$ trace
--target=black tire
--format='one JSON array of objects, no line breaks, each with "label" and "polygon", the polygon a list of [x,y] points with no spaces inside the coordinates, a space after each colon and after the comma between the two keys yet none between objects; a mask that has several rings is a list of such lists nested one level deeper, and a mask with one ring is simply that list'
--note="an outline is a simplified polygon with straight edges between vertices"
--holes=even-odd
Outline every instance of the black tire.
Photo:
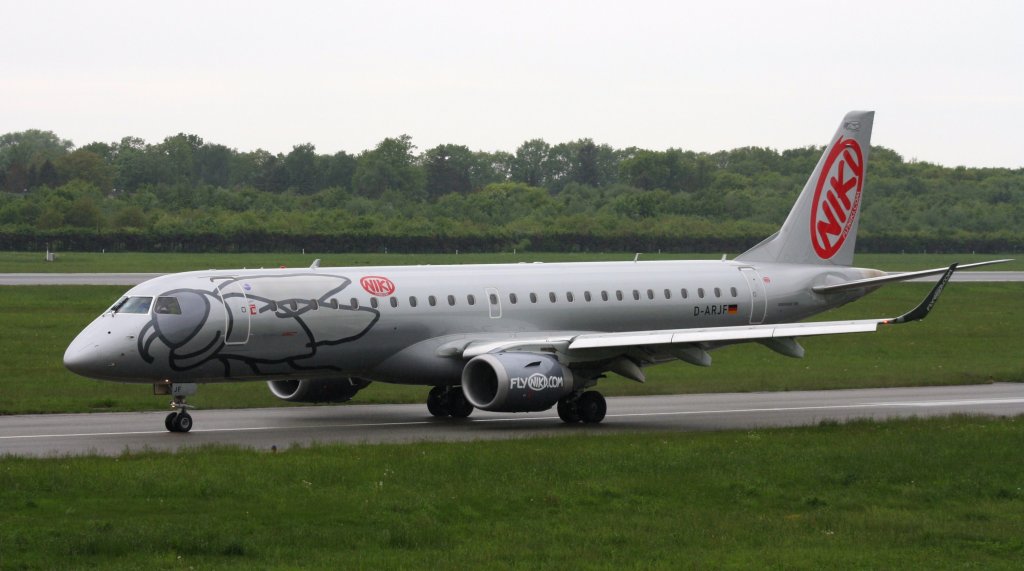
[{"label": "black tire", "polygon": [[178,432],[187,433],[192,429],[193,425],[192,417],[186,412],[183,412],[178,414],[173,423]]},{"label": "black tire", "polygon": [[593,424],[599,423],[605,418],[607,407],[605,398],[598,391],[588,391],[583,394],[576,403],[580,418],[584,423]]},{"label": "black tire", "polygon": [[557,410],[559,418],[564,422],[570,424],[578,423],[580,420],[580,415],[575,401],[569,401],[566,399],[562,399],[558,401]]},{"label": "black tire", "polygon": [[448,409],[450,414],[453,418],[466,418],[470,416],[474,410],[474,406],[469,402],[461,388],[453,388],[447,392]]},{"label": "black tire", "polygon": [[178,431],[175,426],[175,421],[178,413],[174,412],[170,412],[165,419],[165,426],[168,431],[172,432],[176,432]]},{"label": "black tire", "polygon": [[450,415],[443,387],[438,386],[431,389],[428,395],[426,403],[430,414],[436,417],[446,417]]}]

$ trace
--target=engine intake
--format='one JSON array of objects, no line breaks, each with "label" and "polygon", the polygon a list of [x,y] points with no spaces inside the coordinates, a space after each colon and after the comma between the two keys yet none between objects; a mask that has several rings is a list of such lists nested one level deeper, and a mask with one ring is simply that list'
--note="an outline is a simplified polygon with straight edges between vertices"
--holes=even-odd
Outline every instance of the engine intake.
[{"label": "engine intake", "polygon": [[291,402],[314,403],[337,403],[349,401],[357,392],[370,384],[368,380],[356,378],[268,381],[268,386],[273,395],[280,399]]},{"label": "engine intake", "polygon": [[575,387],[570,369],[564,367],[552,356],[533,353],[494,353],[476,356],[467,363],[462,374],[462,388],[467,399],[478,409],[500,412],[521,412],[548,410],[561,398],[571,393]]}]

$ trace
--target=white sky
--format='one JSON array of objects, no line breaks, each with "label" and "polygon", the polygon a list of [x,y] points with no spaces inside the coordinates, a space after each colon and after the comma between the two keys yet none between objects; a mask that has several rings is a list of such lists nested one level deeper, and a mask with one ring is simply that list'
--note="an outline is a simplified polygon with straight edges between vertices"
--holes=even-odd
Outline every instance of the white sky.
[{"label": "white sky", "polygon": [[1024,159],[1024,1],[738,1],[728,2],[636,1],[270,2],[0,1],[0,133],[35,128],[49,130],[80,145],[134,135],[153,143],[181,131],[242,150],[289,151],[293,145],[311,141],[320,153],[359,152],[387,137],[408,133],[421,151],[441,143],[465,144],[473,149],[513,151],[524,140],[540,137],[552,144],[585,137],[617,147],[714,151],[750,145],[784,148],[825,144],[848,109],[875,109],[874,143],[895,149],[906,158],[949,165],[1023,167]]}]

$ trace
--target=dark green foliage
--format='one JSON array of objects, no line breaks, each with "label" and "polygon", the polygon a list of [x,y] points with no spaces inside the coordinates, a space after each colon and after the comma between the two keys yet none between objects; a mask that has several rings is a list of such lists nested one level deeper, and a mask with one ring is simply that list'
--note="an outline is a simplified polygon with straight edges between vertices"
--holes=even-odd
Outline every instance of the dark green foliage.
[{"label": "dark green foliage", "polygon": [[[778,228],[821,154],[820,146],[786,150],[750,147],[705,154],[681,150],[616,149],[584,139],[552,145],[539,138],[525,142],[513,153],[472,151],[464,145],[442,144],[418,154],[409,135],[383,139],[375,148],[358,154],[318,154],[312,144],[295,145],[289,153],[241,152],[181,132],[154,145],[130,136],[115,144],[91,143],[72,152],[72,144],[49,132],[29,131],[0,135],[0,204],[0,250],[39,250],[48,246],[65,250],[220,251],[278,251],[306,249],[324,251],[480,252],[519,249],[562,251],[743,251]],[[891,149],[873,147],[867,178],[859,244],[861,251],[1020,251],[1024,246],[1024,169],[951,168],[905,160]],[[59,201],[45,190],[60,188]]]}]

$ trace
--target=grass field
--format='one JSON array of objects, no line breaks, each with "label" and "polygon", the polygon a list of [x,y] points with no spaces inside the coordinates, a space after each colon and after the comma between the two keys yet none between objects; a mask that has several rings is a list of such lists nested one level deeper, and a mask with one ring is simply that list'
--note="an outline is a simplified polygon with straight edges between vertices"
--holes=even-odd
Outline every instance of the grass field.
[{"label": "grass field", "polygon": [[[879,333],[803,339],[808,354],[802,361],[783,357],[755,344],[730,347],[712,353],[716,364],[706,369],[678,362],[648,368],[648,383],[638,384],[613,375],[599,386],[606,395],[726,392],[954,384],[1024,380],[1024,283],[962,283],[948,287],[935,311],[923,322],[882,329]],[[0,332],[0,355],[3,379],[0,383],[0,414],[145,410],[165,409],[167,398],[152,396],[149,385],[128,385],[88,380],[65,371],[62,364],[63,351],[77,332],[114,301],[126,288],[90,286],[13,287],[0,287],[4,307]],[[893,284],[858,302],[822,316],[826,319],[896,316],[917,304],[931,286],[924,284]],[[190,402],[202,408],[257,407],[286,405],[272,396],[263,383],[206,384]],[[356,402],[424,402],[427,388],[375,383],[356,397]]]},{"label": "grass field", "polygon": [[271,453],[211,447],[174,454],[136,453],[118,458],[2,459],[0,463],[0,568],[199,569],[203,568],[490,569],[765,569],[1019,569],[1024,557],[1024,482],[1024,418],[998,420],[961,417],[707,434],[605,435],[476,443],[322,446]]},{"label": "grass field", "polygon": [[[54,263],[46,263],[41,252],[0,252],[0,273],[97,272],[128,272],[165,273],[216,268],[301,267],[309,266],[315,258],[321,258],[323,266],[350,266],[432,264],[509,263],[538,261],[549,262],[632,260],[635,253],[531,253],[443,254],[359,253],[353,254],[280,253],[260,254],[174,254],[61,252]],[[1004,258],[1021,258],[1012,262],[987,268],[997,270],[1024,270],[1024,256],[1009,254],[986,255],[980,254],[858,254],[855,260],[855,265],[891,271],[905,271],[946,266],[953,262],[968,263]],[[641,253],[641,260],[698,259],[721,259],[719,254]],[[730,259],[738,253],[729,253]]]}]

